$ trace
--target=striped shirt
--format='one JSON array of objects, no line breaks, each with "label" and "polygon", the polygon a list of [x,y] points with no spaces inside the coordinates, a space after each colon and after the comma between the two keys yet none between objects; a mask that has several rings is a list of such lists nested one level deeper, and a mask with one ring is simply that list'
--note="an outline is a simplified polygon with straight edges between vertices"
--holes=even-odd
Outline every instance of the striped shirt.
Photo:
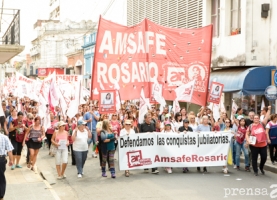
[{"label": "striped shirt", "polygon": [[9,139],[6,135],[0,134],[0,155],[6,155],[6,152],[12,151],[14,149]]}]

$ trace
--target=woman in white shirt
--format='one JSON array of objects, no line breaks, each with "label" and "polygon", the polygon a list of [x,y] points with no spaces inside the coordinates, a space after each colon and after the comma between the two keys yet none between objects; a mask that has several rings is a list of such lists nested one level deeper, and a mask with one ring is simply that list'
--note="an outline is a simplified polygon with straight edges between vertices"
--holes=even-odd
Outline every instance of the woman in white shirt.
[{"label": "woman in white shirt", "polygon": [[84,174],[83,170],[85,162],[87,158],[88,148],[87,140],[92,137],[91,133],[87,126],[84,125],[87,123],[82,120],[79,120],[77,124],[78,126],[74,131],[73,136],[72,134],[73,146],[73,150],[75,157],[77,170],[78,174],[78,178],[82,178],[83,174]]},{"label": "woman in white shirt", "polygon": [[[131,120],[125,120],[124,124],[124,128],[120,131],[120,137],[127,135],[134,134],[135,134],[135,131],[131,128],[132,122]],[[129,177],[130,173],[129,174],[129,170],[125,170],[125,176],[128,177]]]},{"label": "woman in white shirt", "polygon": [[177,112],[175,115],[174,119],[175,119],[173,123],[172,121],[173,125],[173,126],[175,130],[173,131],[178,132],[179,129],[182,125],[183,127],[182,116],[180,112]]},{"label": "woman in white shirt", "polygon": [[198,123],[196,121],[196,116],[194,115],[189,115],[189,125],[193,130],[193,132],[197,132]]}]

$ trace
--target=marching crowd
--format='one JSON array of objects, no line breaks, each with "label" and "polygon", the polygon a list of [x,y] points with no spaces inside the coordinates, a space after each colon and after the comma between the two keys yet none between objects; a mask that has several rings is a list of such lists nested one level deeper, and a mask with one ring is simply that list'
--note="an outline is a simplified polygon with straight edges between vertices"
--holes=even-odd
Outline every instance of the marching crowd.
[{"label": "marching crowd", "polygon": [[[260,116],[251,111],[245,116],[242,108],[238,108],[236,112],[229,118],[226,113],[221,113],[219,119],[214,119],[213,112],[207,107],[202,107],[198,113],[188,112],[184,107],[177,113],[170,112],[169,107],[165,107],[162,113],[156,105],[152,105],[145,116],[142,124],[138,124],[139,112],[139,102],[133,103],[126,101],[117,113],[107,114],[99,114],[97,105],[88,100],[87,103],[79,106],[79,112],[72,118],[63,116],[59,107],[55,107],[50,113],[51,127],[43,127],[43,120],[38,113],[38,104],[28,98],[20,99],[18,102],[16,97],[11,96],[2,100],[2,107],[5,116],[0,117],[1,128],[0,141],[4,141],[8,145],[4,148],[8,153],[10,159],[9,164],[12,170],[23,167],[20,164],[22,150],[25,144],[28,150],[26,160],[28,168],[36,173],[37,172],[36,163],[39,151],[42,146],[43,140],[47,142],[50,156],[55,156],[55,160],[58,179],[67,178],[65,173],[68,162],[68,156],[71,151],[71,164],[76,165],[78,178],[82,178],[84,174],[84,167],[88,154],[89,146],[92,145],[92,157],[96,158],[99,157],[99,162],[102,172],[102,177],[107,177],[106,171],[110,171],[112,178],[116,178],[114,158],[115,152],[117,148],[117,137],[125,135],[150,132],[178,133],[183,132],[206,132],[231,131],[233,134],[231,145],[234,169],[241,170],[240,163],[241,150],[245,158],[245,171],[250,171],[250,163],[256,176],[257,176],[259,171],[264,174],[264,167],[267,157],[267,147],[269,147],[270,157],[273,166],[277,160],[276,147],[277,149],[277,114],[270,114],[271,106],[264,107]],[[0,149],[0,159],[5,158],[7,153],[2,149]],[[158,168],[152,168],[152,174],[159,174]],[[172,173],[172,168],[165,167],[166,173]],[[222,169],[224,173],[228,173],[228,169],[226,165]],[[261,158],[259,168],[257,164],[259,154]],[[183,173],[189,172],[189,168],[183,168]],[[129,171],[125,171],[125,176],[130,177]],[[0,180],[5,173],[2,169]],[[207,172],[207,167],[204,167],[202,171]],[[197,167],[197,171],[201,171],[200,167]],[[143,170],[148,173],[148,168]]]}]

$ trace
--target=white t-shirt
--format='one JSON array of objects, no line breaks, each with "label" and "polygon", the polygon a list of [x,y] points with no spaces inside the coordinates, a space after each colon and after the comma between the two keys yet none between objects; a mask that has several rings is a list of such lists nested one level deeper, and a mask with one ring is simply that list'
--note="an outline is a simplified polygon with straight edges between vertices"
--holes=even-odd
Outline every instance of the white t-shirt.
[{"label": "white t-shirt", "polygon": [[[277,125],[277,123],[275,123],[272,121],[269,122],[273,125]],[[269,130],[270,126],[269,123],[267,123],[266,128],[268,128]]]},{"label": "white t-shirt", "polygon": [[[120,131],[120,136],[123,136],[128,135],[128,133],[126,129],[125,128]],[[129,131],[129,135],[130,134],[135,134],[135,131],[132,129],[130,129]]]},{"label": "white t-shirt", "polygon": [[260,118],[260,122],[262,122],[264,120],[265,116],[263,115],[261,115]]},{"label": "white t-shirt", "polygon": [[197,123],[193,124],[189,124],[189,126],[192,128],[193,132],[197,132],[197,127],[198,127]]},{"label": "white t-shirt", "polygon": [[73,143],[73,150],[76,151],[88,151],[88,146],[87,142],[88,138],[88,132],[86,129],[82,132],[78,130],[77,131],[77,135],[74,142]]},{"label": "white t-shirt", "polygon": [[176,121],[172,123],[174,128],[175,128],[175,131],[178,132],[179,128],[179,127],[183,126],[183,122],[176,122]]}]

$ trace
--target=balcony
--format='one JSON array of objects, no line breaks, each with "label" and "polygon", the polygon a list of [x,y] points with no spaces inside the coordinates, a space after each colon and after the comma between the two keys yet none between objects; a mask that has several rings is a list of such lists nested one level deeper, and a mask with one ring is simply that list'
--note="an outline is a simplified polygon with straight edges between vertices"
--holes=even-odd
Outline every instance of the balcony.
[{"label": "balcony", "polygon": [[40,54],[40,46],[37,45],[33,46],[30,50],[30,55],[32,56],[36,56],[34,55]]},{"label": "balcony", "polygon": [[2,64],[8,61],[12,58],[20,53],[24,50],[24,46],[20,46],[20,10],[16,9],[9,9],[3,8],[1,9],[0,18],[0,39],[1,37],[0,44],[0,64]]}]

